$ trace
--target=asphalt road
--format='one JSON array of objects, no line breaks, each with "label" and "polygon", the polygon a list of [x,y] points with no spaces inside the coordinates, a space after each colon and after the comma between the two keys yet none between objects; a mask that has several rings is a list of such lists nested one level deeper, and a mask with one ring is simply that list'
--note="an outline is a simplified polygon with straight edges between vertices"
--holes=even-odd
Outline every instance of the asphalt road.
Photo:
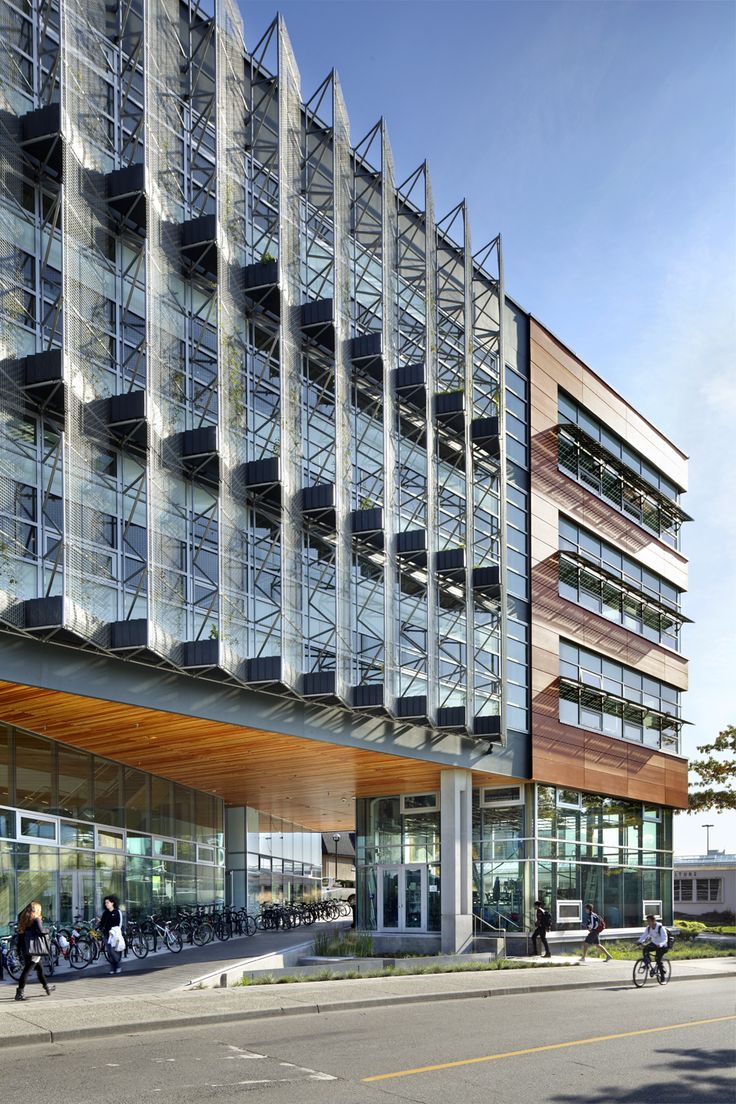
[{"label": "asphalt road", "polygon": [[735,1053],[736,1029],[736,984],[730,979],[637,989],[613,983],[597,990],[441,1002],[255,1021],[245,1025],[216,1025],[143,1035],[132,1035],[0,1051],[0,1099],[6,1104],[30,1100],[37,1104],[191,1104],[247,1100],[255,1104],[527,1104],[732,1104],[736,1099]]}]

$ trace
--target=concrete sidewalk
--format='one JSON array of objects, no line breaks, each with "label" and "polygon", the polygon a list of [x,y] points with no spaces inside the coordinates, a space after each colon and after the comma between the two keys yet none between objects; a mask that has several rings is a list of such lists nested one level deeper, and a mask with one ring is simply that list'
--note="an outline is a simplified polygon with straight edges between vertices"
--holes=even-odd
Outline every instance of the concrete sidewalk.
[{"label": "concrete sidewalk", "polygon": [[[562,965],[540,961],[537,968],[269,985],[127,996],[119,991],[109,998],[56,1000],[56,994],[46,998],[37,983],[27,986],[28,1001],[16,1004],[9,986],[0,1002],[0,1047],[69,1041],[78,1038],[185,1028],[199,1025],[287,1015],[348,1011],[428,1001],[497,997],[514,994],[601,988],[611,991],[631,987],[632,961]],[[736,958],[674,961],[671,982],[713,979],[736,988]]]}]

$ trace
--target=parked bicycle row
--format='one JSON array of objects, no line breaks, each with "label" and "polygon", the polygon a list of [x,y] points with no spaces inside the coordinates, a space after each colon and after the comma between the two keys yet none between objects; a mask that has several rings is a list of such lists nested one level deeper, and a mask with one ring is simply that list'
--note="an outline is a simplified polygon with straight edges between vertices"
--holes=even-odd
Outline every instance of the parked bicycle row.
[{"label": "parked bicycle row", "polygon": [[111,895],[105,899],[104,911],[99,918],[86,919],[78,916],[70,927],[49,922],[40,934],[35,934],[37,954],[29,954],[29,942],[21,918],[0,940],[0,977],[5,970],[15,980],[19,980],[29,959],[36,958],[45,977],[50,977],[65,961],[71,969],[81,970],[104,959],[111,965],[111,973],[119,973],[121,959],[131,954],[140,960],[162,948],[178,954],[185,944],[203,946],[216,939],[224,941],[241,936],[254,936],[257,931],[290,930],[297,927],[351,916],[352,909],[345,902],[329,900],[289,905],[265,905],[259,914],[253,916],[244,908],[236,909],[223,905],[197,906],[190,909],[180,908],[168,916],[151,915],[140,918],[132,918],[123,923],[117,899]]}]

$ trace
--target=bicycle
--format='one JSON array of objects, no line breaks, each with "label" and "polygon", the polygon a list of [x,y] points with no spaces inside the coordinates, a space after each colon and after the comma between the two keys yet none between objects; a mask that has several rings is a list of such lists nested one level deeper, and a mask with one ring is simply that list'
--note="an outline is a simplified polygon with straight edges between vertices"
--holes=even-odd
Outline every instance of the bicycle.
[{"label": "bicycle", "polygon": [[80,936],[76,929],[71,930],[58,928],[51,924],[49,939],[50,954],[55,967],[62,958],[66,960],[71,968],[79,970],[84,968],[92,962],[94,957],[93,949],[89,939]]},{"label": "bicycle", "polygon": [[659,965],[644,956],[634,963],[632,979],[635,987],[640,988],[644,986],[650,978],[655,978],[660,985],[665,985],[669,982],[671,975],[671,962],[664,956]]},{"label": "bicycle", "polygon": [[183,945],[183,941],[181,936],[178,931],[172,928],[172,924],[171,920],[159,921],[152,914],[148,919],[147,929],[144,934],[150,949],[150,936],[153,935],[153,951],[157,949],[158,936],[170,952],[175,953],[181,952]]}]

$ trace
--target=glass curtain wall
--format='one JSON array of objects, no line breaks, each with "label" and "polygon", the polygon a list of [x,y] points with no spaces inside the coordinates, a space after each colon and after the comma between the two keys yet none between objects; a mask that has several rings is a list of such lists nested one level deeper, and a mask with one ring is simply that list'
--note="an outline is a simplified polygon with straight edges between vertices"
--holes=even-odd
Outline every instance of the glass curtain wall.
[{"label": "glass curtain wall", "polygon": [[659,910],[665,922],[672,920],[672,813],[667,808],[539,785],[537,789],[537,894],[552,913],[556,928],[579,927],[578,921],[564,922],[558,918],[558,903],[567,901],[591,902],[604,917],[609,928],[636,927],[643,922],[644,902],[661,902]]},{"label": "glass curtain wall", "polygon": [[[357,830],[356,841],[357,922],[359,927],[368,930],[375,930],[380,926],[377,914],[377,880],[379,867],[384,865],[407,864],[427,866],[427,931],[439,931],[441,926],[440,861],[440,813],[436,807],[437,801],[432,802],[433,808],[421,808],[421,800],[412,800],[410,809],[405,799],[402,812],[402,799],[398,796],[359,799],[356,803]],[[436,795],[418,795],[432,797]]]},{"label": "glass curtain wall", "polygon": [[[267,904],[286,904],[317,899],[321,891],[321,834],[280,818],[249,808],[245,810],[246,824],[247,909],[255,915]],[[236,845],[230,840],[228,847],[233,849]]]},{"label": "glass curtain wall", "polygon": [[129,917],[170,911],[181,905],[210,904],[224,900],[223,802],[218,798],[21,730],[0,726],[0,926],[12,923],[20,909],[33,898],[42,902],[46,917],[68,924],[78,915],[88,917],[100,911],[103,894],[113,892],[121,898]]},{"label": "glass curtain wall", "polygon": [[[541,899],[552,914],[555,930],[580,930],[580,911],[571,904],[592,901],[611,929],[637,927],[642,923],[646,901],[669,923],[672,918],[672,811],[663,807],[546,786],[505,785],[474,789],[472,807],[473,912],[488,924],[511,932],[530,930],[534,925],[534,899]],[[379,867],[404,863],[427,863],[430,881],[435,878],[438,889],[428,894],[429,931],[440,930],[441,909],[439,889],[440,815],[436,809],[403,811],[401,797],[381,797],[357,801],[356,865],[359,927],[372,931],[379,927],[377,911]],[[567,903],[567,919],[560,916],[557,906]]]}]

